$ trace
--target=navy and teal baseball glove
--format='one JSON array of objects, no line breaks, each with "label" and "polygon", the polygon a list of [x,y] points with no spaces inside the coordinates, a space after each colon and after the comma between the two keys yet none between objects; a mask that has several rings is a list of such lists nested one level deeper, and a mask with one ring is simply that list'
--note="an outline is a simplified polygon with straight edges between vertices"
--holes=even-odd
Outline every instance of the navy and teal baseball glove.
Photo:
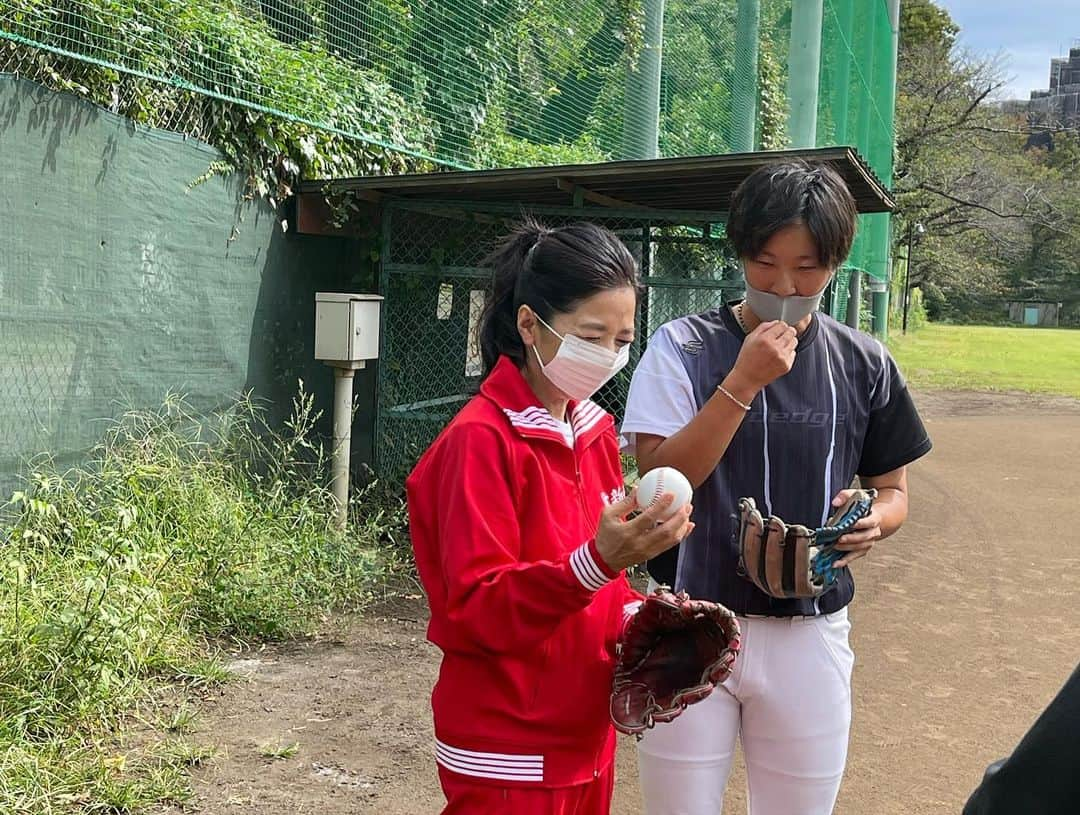
[{"label": "navy and teal baseball glove", "polygon": [[855,524],[869,513],[877,493],[875,489],[856,490],[849,500],[834,513],[823,526],[812,530],[805,526],[796,524],[788,525],[774,515],[764,519],[751,497],[739,500],[739,525],[740,573],[768,595],[779,598],[813,598],[828,590],[835,582],[839,573],[834,564],[846,553],[835,546],[843,535],[851,531]]}]

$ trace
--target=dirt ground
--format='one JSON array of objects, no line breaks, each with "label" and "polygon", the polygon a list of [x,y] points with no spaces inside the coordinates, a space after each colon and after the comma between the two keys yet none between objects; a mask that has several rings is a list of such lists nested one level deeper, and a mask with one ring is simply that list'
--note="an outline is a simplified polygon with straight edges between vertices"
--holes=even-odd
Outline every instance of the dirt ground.
[{"label": "dirt ground", "polygon": [[[1080,501],[1080,401],[1013,394],[935,392],[918,397],[936,449],[911,470],[912,511],[905,529],[856,565],[859,593],[852,607],[855,710],[849,762],[837,809],[839,815],[957,813],[988,762],[1008,753],[1080,659]],[[207,815],[340,815],[371,812],[383,815],[437,814],[442,801],[435,774],[428,697],[437,670],[439,654],[424,638],[425,604],[415,596],[386,604],[364,619],[351,620],[340,637],[239,655],[232,667],[247,679],[229,685],[205,703],[194,740],[217,747],[219,756],[196,772],[196,801],[184,811]],[[621,742],[615,815],[639,812],[633,741]],[[738,770],[729,786],[727,812],[745,811],[742,774]],[[282,758],[264,758],[264,751],[295,745],[295,752]]]}]

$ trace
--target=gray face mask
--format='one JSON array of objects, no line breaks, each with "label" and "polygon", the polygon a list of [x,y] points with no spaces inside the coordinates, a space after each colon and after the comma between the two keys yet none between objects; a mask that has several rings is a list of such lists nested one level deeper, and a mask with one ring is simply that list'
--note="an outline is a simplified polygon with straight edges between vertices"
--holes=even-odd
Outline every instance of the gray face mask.
[{"label": "gray face mask", "polygon": [[756,289],[746,283],[746,303],[753,313],[763,322],[779,320],[791,325],[795,325],[817,310],[825,292],[831,282],[831,277],[819,293],[811,296],[782,296]]}]

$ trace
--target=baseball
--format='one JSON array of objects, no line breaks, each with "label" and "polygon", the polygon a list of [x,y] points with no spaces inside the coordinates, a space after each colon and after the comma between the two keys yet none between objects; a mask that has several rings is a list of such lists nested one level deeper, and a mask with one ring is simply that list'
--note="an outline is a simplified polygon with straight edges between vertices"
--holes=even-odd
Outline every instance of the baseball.
[{"label": "baseball", "polygon": [[691,501],[693,490],[690,483],[684,475],[674,468],[665,466],[651,470],[641,477],[637,487],[636,501],[640,509],[644,509],[650,506],[667,493],[672,493],[676,498],[661,519],[666,520]]}]

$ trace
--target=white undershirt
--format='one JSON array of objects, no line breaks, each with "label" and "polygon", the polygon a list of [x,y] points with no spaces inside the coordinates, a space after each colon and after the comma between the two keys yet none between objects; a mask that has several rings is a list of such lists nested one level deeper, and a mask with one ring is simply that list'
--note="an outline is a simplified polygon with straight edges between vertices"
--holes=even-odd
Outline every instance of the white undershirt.
[{"label": "white undershirt", "polygon": [[567,421],[553,420],[558,426],[568,447],[572,449],[574,448],[574,432],[571,423]]}]

